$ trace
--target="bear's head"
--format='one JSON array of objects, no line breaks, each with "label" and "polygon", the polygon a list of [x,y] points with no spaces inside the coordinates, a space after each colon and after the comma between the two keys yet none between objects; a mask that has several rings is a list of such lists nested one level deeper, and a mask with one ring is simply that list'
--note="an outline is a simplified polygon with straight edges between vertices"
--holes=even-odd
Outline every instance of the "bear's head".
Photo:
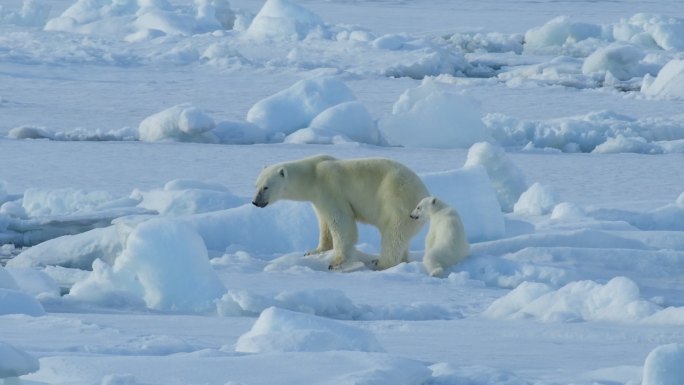
[{"label": "bear's head", "polygon": [[427,219],[432,212],[434,212],[441,203],[436,197],[430,196],[429,197],[423,198],[418,204],[415,209],[411,212],[410,217],[417,220],[423,220]]},{"label": "bear's head", "polygon": [[288,174],[286,167],[283,165],[275,165],[264,168],[258,177],[256,183],[256,192],[252,203],[256,206],[261,208],[266,207],[269,203],[273,203],[283,198],[283,193],[286,188],[286,181]]}]

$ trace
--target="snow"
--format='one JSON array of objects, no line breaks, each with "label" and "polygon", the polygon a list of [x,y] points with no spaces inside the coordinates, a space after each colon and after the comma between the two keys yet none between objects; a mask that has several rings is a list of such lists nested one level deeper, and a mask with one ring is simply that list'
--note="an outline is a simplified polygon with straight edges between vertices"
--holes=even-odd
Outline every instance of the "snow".
[{"label": "snow", "polygon": [[185,224],[173,220],[153,219],[138,225],[127,238],[125,248],[112,267],[97,259],[93,264],[93,270],[89,277],[75,284],[66,298],[94,302],[111,302],[110,296],[138,298],[143,300],[148,308],[157,310],[202,312],[213,307],[213,301],[219,298],[225,290],[223,285],[213,271],[209,263],[206,247],[201,237]]},{"label": "snow", "polygon": [[34,372],[40,369],[38,360],[27,353],[7,343],[0,342],[0,379],[5,379],[13,377],[17,377]]},{"label": "snow", "polygon": [[138,128],[138,136],[141,141],[158,141],[167,139],[175,139],[183,141],[196,141],[209,140],[204,138],[206,132],[215,128],[215,123],[211,117],[203,111],[191,105],[188,104],[175,106],[145,118],[140,124]]},{"label": "snow", "polygon": [[173,7],[166,0],[150,1],[112,1],[108,0],[100,1],[78,0],[63,12],[60,16],[50,19],[45,24],[45,31],[71,32],[89,35],[116,36],[133,42],[145,33],[159,33],[163,35],[189,35],[196,31],[202,31],[212,28],[224,28],[233,24],[229,21],[235,17],[226,11],[227,1],[198,1],[189,11]]},{"label": "snow", "polygon": [[635,77],[642,77],[647,73],[649,68],[640,63],[646,55],[644,51],[634,46],[619,44],[612,44],[598,49],[586,58],[582,66],[582,73],[586,75],[596,73],[606,76],[612,76],[617,79],[623,81],[629,80]]},{"label": "snow", "polygon": [[302,80],[296,83],[290,87],[256,103],[247,113],[246,120],[260,127],[270,139],[280,136],[288,135],[299,129],[308,127],[315,117],[326,110],[341,103],[353,101],[355,97],[350,89],[339,79],[325,76]]},{"label": "snow", "polygon": [[566,16],[558,16],[542,26],[533,28],[527,31],[524,37],[526,50],[556,50],[566,45],[583,41],[590,38],[601,38],[602,32],[600,26],[592,24],[575,21]]},{"label": "snow", "polygon": [[[684,318],[684,173],[683,95],[684,3],[670,0],[577,2],[500,0],[331,1],[297,0],[5,0],[0,7],[0,326],[0,377],[6,382],[36,385],[271,384],[275,383],[537,385],[680,385]],[[318,244],[317,218],[309,203],[284,201],[261,210],[250,204],[256,176],[265,165],[323,153],[339,158],[380,157],[395,159],[417,172],[432,193],[460,211],[471,246],[471,256],[445,271],[444,278],[430,277],[421,261],[427,226],[410,241],[410,260],[380,272],[356,265],[339,272],[327,269],[333,254],[304,255]],[[380,235],[374,227],[360,224],[357,248],[369,254],[380,253]]]},{"label": "snow", "polygon": [[487,142],[479,142],[470,147],[465,165],[465,167],[469,167],[481,165],[486,169],[488,176],[496,193],[502,211],[507,212],[511,212],[515,204],[523,193],[527,188],[527,183],[523,172],[512,162],[508,159],[503,148],[493,145]]},{"label": "snow", "polygon": [[627,19],[621,19],[613,29],[613,35],[617,41],[632,41],[644,45],[655,45],[662,49],[672,51],[681,51],[684,47],[684,40],[682,33],[684,30],[684,19],[677,17],[672,17],[663,15],[644,13],[638,13]]},{"label": "snow", "polygon": [[681,363],[684,358],[684,346],[681,344],[675,343],[671,344],[659,346],[649,353],[644,364],[644,372],[642,382],[643,385],[672,385],[681,383],[684,379],[684,372],[682,368]]},{"label": "snow", "polygon": [[542,215],[550,213],[559,201],[555,193],[549,188],[537,182],[536,182],[521,194],[517,202],[514,204],[513,211],[518,214],[537,215]]},{"label": "snow", "polygon": [[34,297],[21,291],[8,289],[0,289],[0,315],[15,314],[24,314],[32,316],[41,316],[46,314],[44,309],[40,302]]},{"label": "snow", "polygon": [[381,129],[390,144],[408,147],[466,148],[475,143],[487,139],[484,125],[476,103],[462,95],[442,89],[439,84],[430,78],[426,78],[419,87],[406,90],[393,105],[392,114],[381,119],[379,123]]},{"label": "snow", "polygon": [[457,210],[463,222],[466,234],[471,241],[496,239],[502,236],[505,232],[504,218],[498,200],[497,194],[484,167],[477,165],[459,169],[423,174],[422,178],[432,195],[438,197]]},{"label": "snow", "polygon": [[262,311],[251,330],[238,339],[235,350],[239,352],[256,353],[291,352],[357,351],[368,352],[385,352],[373,334],[363,329],[347,325],[338,321],[277,308],[271,307]]},{"label": "snow", "polygon": [[267,0],[252,21],[249,27],[246,31],[246,35],[251,38],[258,39],[286,39],[290,38],[297,39],[303,39],[310,33],[314,32],[315,30],[323,27],[323,22],[318,15],[301,6],[295,2],[288,0]]},{"label": "snow", "polygon": [[245,199],[234,195],[223,185],[190,180],[172,180],[165,184],[163,188],[146,191],[136,190],[132,192],[131,197],[139,202],[137,206],[163,214],[172,215],[184,215],[215,211],[236,207],[246,203]]},{"label": "snow", "polygon": [[645,80],[642,86],[642,92],[647,95],[658,97],[680,98],[684,97],[684,60],[676,60],[676,59],[667,63],[658,73],[655,79]]},{"label": "snow", "polygon": [[524,282],[505,296],[494,301],[483,314],[488,317],[499,318],[533,318],[548,322],[572,322],[598,320],[623,321],[641,320],[656,313],[659,307],[654,303],[640,299],[639,287],[632,281],[623,277],[615,277],[604,285],[591,281],[578,281],[570,283],[557,290],[553,290],[547,285],[540,283]]},{"label": "snow", "polygon": [[285,142],[305,144],[311,143],[326,144],[349,142],[367,143],[373,145],[384,145],[384,139],[377,127],[375,121],[364,105],[357,101],[351,101],[338,104],[323,111],[310,122],[309,127],[296,131],[285,138]]}]

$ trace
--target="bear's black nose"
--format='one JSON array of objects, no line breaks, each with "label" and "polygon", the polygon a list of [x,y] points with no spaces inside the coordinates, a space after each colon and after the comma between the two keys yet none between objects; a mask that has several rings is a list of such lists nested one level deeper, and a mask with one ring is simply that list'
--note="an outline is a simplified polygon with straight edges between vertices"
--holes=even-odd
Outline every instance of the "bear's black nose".
[{"label": "bear's black nose", "polygon": [[256,206],[261,208],[266,207],[266,205],[269,203],[265,202],[259,202],[255,200],[251,203]]}]

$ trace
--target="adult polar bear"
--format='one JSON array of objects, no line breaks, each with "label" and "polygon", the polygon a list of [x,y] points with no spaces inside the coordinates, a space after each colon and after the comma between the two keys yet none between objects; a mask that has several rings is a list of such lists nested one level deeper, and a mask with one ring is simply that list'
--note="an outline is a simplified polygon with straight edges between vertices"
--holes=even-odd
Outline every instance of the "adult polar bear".
[{"label": "adult polar bear", "polygon": [[338,267],[347,259],[371,262],[368,255],[355,249],[358,238],[357,221],[377,226],[381,235],[381,253],[377,263],[377,269],[386,269],[408,259],[409,240],[422,228],[422,222],[411,220],[410,213],[421,199],[430,194],[420,178],[410,169],[396,161],[380,158],[368,158],[341,160],[325,155],[316,156],[277,164],[265,168],[257,178],[254,205],[262,207],[281,199],[312,202],[318,219],[320,233],[318,247],[309,254],[335,250],[331,265],[332,269]]}]

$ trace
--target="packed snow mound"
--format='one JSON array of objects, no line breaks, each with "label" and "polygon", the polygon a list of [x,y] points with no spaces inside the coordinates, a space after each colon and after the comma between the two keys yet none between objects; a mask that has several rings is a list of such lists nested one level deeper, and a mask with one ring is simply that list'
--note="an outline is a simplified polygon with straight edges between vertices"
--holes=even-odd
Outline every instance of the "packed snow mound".
[{"label": "packed snow mound", "polygon": [[[30,294],[26,292],[25,288],[31,285],[30,278],[19,277],[22,272],[16,272],[16,278],[21,278],[21,281],[15,279],[15,274],[11,271],[0,266],[0,315],[13,314],[23,314],[33,316],[41,316],[45,314],[45,311],[40,303]],[[3,356],[0,352],[0,358]],[[2,363],[0,359],[0,367]]]},{"label": "packed snow mound", "polygon": [[646,55],[645,51],[632,45],[618,44],[612,44],[605,47],[600,48],[586,58],[582,66],[582,73],[586,75],[596,74],[603,77],[612,76],[617,79],[623,81],[629,80],[635,77],[641,77],[652,71],[658,72],[656,67],[642,63],[642,61]]},{"label": "packed snow mound", "polygon": [[206,134],[217,126],[213,119],[206,113],[190,104],[180,104],[172,107],[152,115],[144,119],[140,124],[138,128],[138,134],[139,140],[146,141],[159,141],[163,140],[191,142],[211,142],[211,137]]},{"label": "packed snow mound", "polygon": [[238,340],[235,348],[236,352],[255,353],[303,352],[350,351],[373,352],[385,352],[373,334],[366,330],[337,321],[306,314],[286,310],[275,307],[271,307],[263,311],[249,332],[242,335]]},{"label": "packed snow mound", "polygon": [[499,146],[486,142],[475,143],[469,150],[464,167],[473,167],[479,165],[483,166],[486,170],[493,187],[497,194],[497,198],[501,207],[504,212],[512,212],[514,204],[516,203],[523,192],[527,190],[527,183],[525,177],[522,172],[507,156],[504,150]]},{"label": "packed snow mound", "polygon": [[606,141],[596,146],[592,152],[593,153],[623,153],[627,152],[631,153],[650,154],[661,154],[665,152],[670,152],[665,149],[665,146],[655,143],[648,142],[645,138],[639,137],[626,137],[622,135],[617,135],[619,136],[607,138]]},{"label": "packed snow mound", "polygon": [[627,19],[623,19],[613,26],[612,30],[615,40],[623,42],[627,42],[640,45],[651,48],[658,48],[669,51],[684,51],[684,19],[659,15],[643,13],[638,13]]},{"label": "packed snow mound", "polygon": [[[615,42],[649,50],[662,50],[676,52],[684,50],[684,19],[652,14],[638,13],[628,19],[624,19],[612,24],[600,25],[575,21],[566,16],[559,16],[538,27],[532,28],[525,33],[524,40],[524,51],[528,53],[563,54],[574,56],[587,56],[590,52]],[[610,52],[614,59],[624,62],[629,68],[640,50],[630,49],[631,53],[623,50],[620,54],[616,51]],[[605,59],[608,52],[604,51],[592,59],[594,66]],[[603,60],[598,58],[603,55]]]},{"label": "packed snow mound", "polygon": [[684,139],[684,132],[681,128],[683,117],[673,116],[666,118],[650,118],[638,119],[608,111],[599,111],[580,116],[567,117],[545,120],[536,120],[518,119],[500,114],[488,114],[483,119],[491,136],[503,147],[518,146],[528,150],[551,148],[567,152],[631,152],[651,154],[660,153],[682,152],[682,147],[675,144]]},{"label": "packed snow mound", "polygon": [[41,316],[46,314],[44,308],[36,298],[22,291],[2,288],[0,288],[0,315],[15,314],[23,314],[31,316]]},{"label": "packed snow mound", "polygon": [[188,180],[174,180],[169,182],[161,189],[156,189],[149,191],[134,190],[130,197],[140,202],[138,206],[146,209],[155,211],[163,215],[185,215],[229,209],[247,203],[247,199],[235,196],[224,186],[217,184]]},{"label": "packed snow mound", "polygon": [[267,136],[273,139],[279,139],[300,129],[308,127],[317,116],[329,108],[342,103],[355,101],[356,98],[350,89],[337,77],[320,76],[315,78],[301,80],[288,88],[281,91],[258,102],[248,110],[246,121],[260,127],[265,131]]},{"label": "packed snow mound", "polygon": [[[420,175],[431,194],[439,198],[457,210],[463,222],[466,234],[470,242],[498,239],[505,235],[505,224],[503,214],[495,191],[484,167],[477,165],[454,170],[424,174]],[[412,246],[422,249],[424,245],[424,235],[427,231],[427,225],[422,232],[413,239]]]},{"label": "packed snow mound", "polygon": [[[203,239],[208,249],[222,251],[229,247],[253,251],[261,253],[271,253],[286,252],[296,250],[305,251],[317,244],[318,236],[317,230],[318,222],[310,204],[301,202],[282,201],[265,209],[258,208],[250,203],[228,210],[194,215],[178,219],[193,228]],[[253,234],[263,234],[257,238]]]},{"label": "packed snow mound", "polygon": [[62,141],[138,140],[151,142],[164,141],[233,144],[247,144],[277,142],[331,144],[354,142],[385,146],[385,141],[370,113],[362,103],[358,102],[352,92],[343,81],[335,77],[320,76],[310,79],[301,80],[290,87],[260,101],[250,108],[245,121],[222,121],[217,123],[208,113],[189,103],[180,104],[153,114],[142,120],[136,129],[123,128],[118,130],[91,132],[83,130],[55,131],[42,127],[22,126],[10,130],[8,137],[19,139],[46,139]]},{"label": "packed snow mound", "polygon": [[384,143],[383,137],[377,127],[375,121],[364,105],[357,101],[351,101],[338,104],[323,111],[315,117],[307,128],[301,129],[286,137],[284,142],[295,143],[305,143],[330,144],[348,142],[354,142],[365,143],[375,145],[380,145]]},{"label": "packed snow mound", "polygon": [[105,130],[98,129],[92,130],[77,128],[70,130],[55,130],[47,127],[25,126],[12,128],[8,133],[8,137],[16,139],[46,139],[58,141],[130,141],[138,139],[138,132],[137,128],[125,127],[119,129]]},{"label": "packed snow mound", "polygon": [[44,271],[31,268],[7,268],[6,270],[14,279],[17,283],[19,290],[35,297],[58,297],[60,294],[60,290],[55,280]]},{"label": "packed snow mound", "polygon": [[516,214],[527,215],[544,215],[550,213],[558,203],[559,199],[557,197],[555,192],[550,188],[537,182],[536,182],[521,194],[518,200],[514,205],[513,210]]},{"label": "packed snow mound", "polygon": [[290,0],[267,0],[260,10],[254,18],[245,33],[246,36],[257,39],[285,39],[302,40],[311,33],[317,31],[321,31],[325,26],[322,19],[314,13]]},{"label": "packed snow mound", "polygon": [[0,240],[5,243],[11,243],[17,247],[28,246],[33,246],[50,239],[62,236],[82,233],[96,228],[109,226],[114,219],[128,215],[149,214],[149,211],[135,206],[140,202],[129,198],[114,198],[110,193],[102,191],[89,191],[69,188],[53,189],[28,188],[22,195],[15,196],[11,201],[3,203],[0,207]]},{"label": "packed snow mound", "polygon": [[19,290],[19,288],[16,282],[12,276],[6,269],[1,266],[0,267],[0,289],[4,289]]},{"label": "packed snow mound", "polygon": [[479,108],[475,102],[466,96],[456,93],[441,85],[434,78],[425,78],[419,87],[407,89],[393,105],[392,114],[380,119],[379,126],[389,144],[407,147],[460,148],[467,148],[477,142],[484,141],[488,138]]},{"label": "packed snow mound", "polygon": [[144,0],[78,0],[58,17],[49,20],[45,25],[45,31],[59,31],[93,35],[114,36],[131,41],[136,41],[142,38],[153,38],[162,35],[179,35],[188,36],[193,34],[232,27],[235,16],[226,0],[201,0],[188,7],[181,7],[173,6],[165,0],[148,1]]},{"label": "packed snow mound", "polygon": [[27,353],[9,344],[0,341],[0,379],[17,377],[38,371],[40,367],[39,361],[34,357]]},{"label": "packed snow mound", "polygon": [[526,32],[524,38],[524,47],[525,51],[540,51],[549,50],[556,51],[561,47],[567,44],[571,44],[591,38],[601,38],[603,34],[602,28],[598,25],[573,21],[568,16],[560,16],[551,20],[542,26],[531,29]]},{"label": "packed snow mound", "polygon": [[93,271],[88,278],[75,284],[69,295],[72,299],[94,302],[103,302],[103,298],[113,294],[128,299],[141,298],[149,308],[163,311],[196,312],[203,312],[214,308],[213,301],[221,297],[225,292],[225,288],[210,265],[206,247],[201,237],[190,227],[180,222],[168,219],[152,219],[138,225],[127,238],[125,249],[112,266],[98,260],[93,265]]},{"label": "packed snow mound", "polygon": [[88,191],[69,188],[46,190],[48,189],[30,188],[23,193],[22,205],[27,216],[34,217],[53,215],[61,215],[72,214],[80,212],[89,212],[101,210],[102,206],[115,200],[110,193],[103,191]]},{"label": "packed snow mound", "polygon": [[630,279],[623,277],[617,277],[612,279],[604,285],[593,281],[578,281],[569,283],[556,291],[551,286],[542,283],[524,282],[507,294],[493,302],[483,314],[488,317],[502,319],[521,319],[532,318],[547,322],[609,321],[634,322],[643,320],[659,311],[660,307],[654,303],[641,299],[639,287]]},{"label": "packed snow mound", "polygon": [[113,265],[115,258],[121,253],[128,232],[120,226],[111,226],[104,228],[99,228],[73,235],[67,235],[45,241],[24,250],[15,257],[7,262],[7,266],[16,268],[28,267],[60,266],[85,270],[90,270],[94,261],[99,259]]},{"label": "packed snow mound", "polygon": [[684,365],[681,364],[684,362],[684,344],[673,343],[659,346],[650,352],[645,361],[643,370],[642,385],[679,385],[684,383]]},{"label": "packed snow mound", "polygon": [[676,59],[669,62],[660,70],[655,78],[656,79],[645,77],[641,90],[644,94],[651,96],[670,98],[684,98],[684,60]]}]

